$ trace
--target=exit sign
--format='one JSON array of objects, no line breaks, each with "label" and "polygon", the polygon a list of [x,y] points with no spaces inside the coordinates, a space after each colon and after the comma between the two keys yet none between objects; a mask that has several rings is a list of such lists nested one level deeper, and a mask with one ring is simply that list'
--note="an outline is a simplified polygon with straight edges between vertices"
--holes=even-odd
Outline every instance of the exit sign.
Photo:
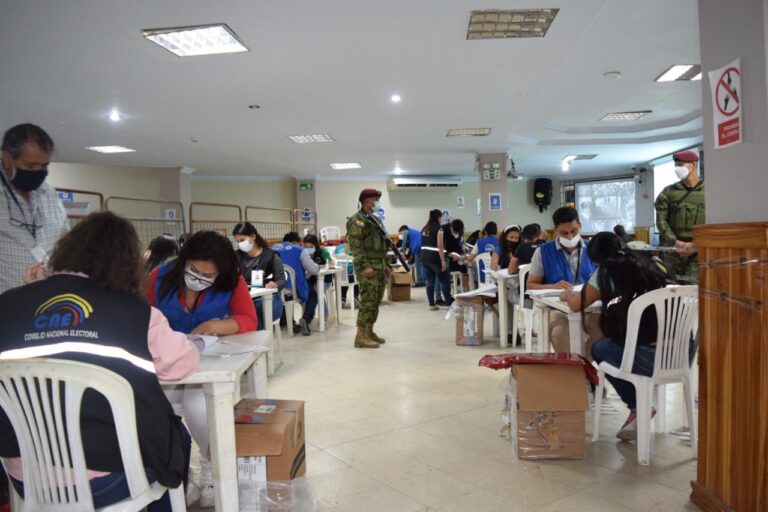
[{"label": "exit sign", "polygon": [[299,185],[301,191],[312,191],[313,189],[313,183],[311,182],[301,182]]}]

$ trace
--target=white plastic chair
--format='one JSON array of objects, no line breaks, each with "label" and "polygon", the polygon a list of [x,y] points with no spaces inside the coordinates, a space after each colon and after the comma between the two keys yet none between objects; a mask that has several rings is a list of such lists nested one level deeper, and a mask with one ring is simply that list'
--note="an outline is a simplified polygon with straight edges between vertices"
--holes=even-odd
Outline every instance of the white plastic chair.
[{"label": "white plastic chair", "polygon": [[462,273],[459,271],[451,271],[450,274],[452,289],[452,296],[456,296],[457,294],[462,292],[461,286],[462,278]]},{"label": "white plastic chair", "polygon": [[491,273],[491,253],[483,253],[478,255],[475,259],[476,271],[478,282],[478,287],[487,284],[493,284],[493,279]]},{"label": "white plastic chair", "polygon": [[[515,317],[513,321],[513,340],[516,340],[519,330],[519,324],[522,316],[523,329],[525,340],[525,348],[526,352],[532,352],[532,338],[534,309],[525,307],[526,279],[530,269],[530,264],[520,265],[518,269],[519,289],[519,302],[514,308],[514,313]],[[538,350],[542,352],[545,350],[540,341]]]},{"label": "white plastic chair", "polygon": [[320,242],[325,243],[331,240],[340,240],[342,237],[341,229],[336,226],[327,226],[320,229]]},{"label": "white plastic chair", "polygon": [[350,283],[348,271],[348,265],[351,265],[354,260],[352,256],[341,254],[335,255],[335,264],[345,267],[341,274],[341,286],[342,290],[345,288],[350,288],[351,290],[347,292],[347,297],[350,302],[350,308],[353,314],[355,310],[355,303],[354,299],[356,290],[359,286],[358,280],[353,267],[352,268],[352,274],[354,281]]},{"label": "white plastic chair", "polygon": [[[637,404],[637,441],[638,463],[644,465],[650,464],[651,410],[655,391],[658,410],[656,420],[663,432],[665,411],[664,389],[666,384],[682,382],[693,456],[697,455],[697,436],[693,396],[689,347],[691,338],[696,336],[698,329],[698,286],[678,286],[654,290],[639,297],[630,304],[627,321],[627,329],[623,359],[619,368],[605,362],[598,364],[599,384],[595,393],[594,409],[593,442],[598,440],[600,415],[606,374],[632,383],[636,390]],[[658,327],[653,376],[647,377],[632,373],[638,333],[642,314],[648,306],[654,307],[658,321]]]},{"label": "white plastic chair", "polygon": [[[72,361],[45,359],[27,359],[14,361],[0,361],[0,405],[10,420],[18,441],[23,466],[24,500],[17,494],[13,485],[9,486],[13,511],[77,512],[94,510],[90,484],[88,478],[80,426],[80,411],[83,394],[89,387],[102,394],[109,403],[112,412],[120,450],[115,456],[121,457],[131,496],[99,511],[139,511],[169,491],[173,512],[182,512],[186,510],[183,485],[171,490],[156,482],[151,484],[147,480],[138,442],[133,391],[126,378],[99,366]],[[61,404],[60,386],[66,405]]]},{"label": "white plastic chair", "polygon": [[292,267],[284,264],[284,269],[288,280],[290,280],[291,286],[290,288],[291,296],[290,300],[287,299],[287,291],[285,287],[282,291],[282,296],[286,318],[287,332],[289,337],[294,337],[293,328],[294,308],[298,298],[296,288],[296,274]]}]

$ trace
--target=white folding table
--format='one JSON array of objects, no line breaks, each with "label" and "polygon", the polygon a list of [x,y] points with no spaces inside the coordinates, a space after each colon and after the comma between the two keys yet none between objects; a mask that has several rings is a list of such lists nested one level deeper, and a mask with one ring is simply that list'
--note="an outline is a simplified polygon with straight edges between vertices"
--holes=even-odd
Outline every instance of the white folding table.
[{"label": "white folding table", "polygon": [[273,295],[278,293],[278,289],[265,287],[251,287],[249,291],[251,299],[261,297],[262,301],[264,329],[270,336],[270,344],[269,342],[270,351],[267,357],[267,368],[269,377],[275,374],[275,369],[282,365],[282,345],[278,346],[275,352],[275,342],[273,330],[272,305]]},{"label": "white folding table", "polygon": [[[584,335],[581,311],[573,311],[565,301],[561,301],[558,296],[538,296],[529,292],[535,308],[539,308],[541,312],[541,324],[538,330],[538,336],[542,337],[543,343],[539,343],[539,347],[549,347],[549,339],[548,310],[553,310],[565,313],[568,319],[569,327],[569,336],[570,352],[577,354],[584,355]],[[602,303],[598,300],[584,311],[590,313],[600,311]]]},{"label": "white folding table", "polygon": [[322,267],[319,272],[317,278],[316,289],[318,297],[318,315],[319,331],[325,331],[325,298],[324,277],[327,275],[332,275],[333,284],[335,293],[336,313],[336,325],[341,325],[341,308],[342,304],[341,297],[341,272],[347,267],[339,266],[335,267]]}]

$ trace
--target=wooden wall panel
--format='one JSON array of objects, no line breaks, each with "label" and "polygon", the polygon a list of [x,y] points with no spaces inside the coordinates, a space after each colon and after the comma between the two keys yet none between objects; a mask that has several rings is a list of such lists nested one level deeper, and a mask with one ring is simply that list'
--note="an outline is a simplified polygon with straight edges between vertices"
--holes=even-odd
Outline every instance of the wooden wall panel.
[{"label": "wooden wall panel", "polygon": [[741,224],[699,226],[695,228],[695,242],[700,250],[700,310],[699,451],[696,483],[692,483],[692,501],[705,511],[768,511],[768,353],[768,223],[747,223]]}]

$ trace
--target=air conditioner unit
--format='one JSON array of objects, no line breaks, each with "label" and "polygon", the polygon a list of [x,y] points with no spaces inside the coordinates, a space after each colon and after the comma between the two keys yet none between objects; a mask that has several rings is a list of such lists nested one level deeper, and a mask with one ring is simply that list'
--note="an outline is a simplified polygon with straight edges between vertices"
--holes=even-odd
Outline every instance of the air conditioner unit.
[{"label": "air conditioner unit", "polygon": [[432,179],[410,178],[394,178],[387,181],[387,187],[389,191],[444,191],[457,189],[461,185],[461,181],[457,179]]}]

